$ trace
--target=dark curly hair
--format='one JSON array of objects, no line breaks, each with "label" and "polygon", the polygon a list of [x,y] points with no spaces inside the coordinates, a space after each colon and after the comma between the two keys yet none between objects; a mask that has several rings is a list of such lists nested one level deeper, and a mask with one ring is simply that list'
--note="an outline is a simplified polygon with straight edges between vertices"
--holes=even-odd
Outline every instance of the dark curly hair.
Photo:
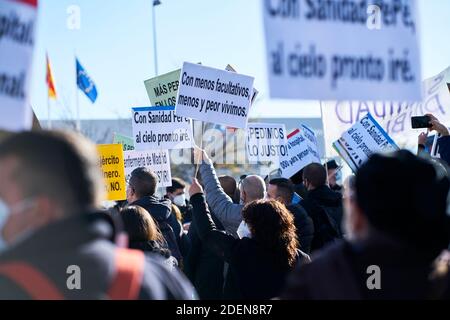
[{"label": "dark curly hair", "polygon": [[298,253],[297,250],[299,246],[296,234],[296,229],[292,215],[284,205],[277,201],[273,200],[256,200],[246,205],[242,212],[244,221],[247,223],[252,234],[252,238],[265,248],[274,254],[274,257],[282,263],[286,263],[286,267],[293,267],[296,261]]}]

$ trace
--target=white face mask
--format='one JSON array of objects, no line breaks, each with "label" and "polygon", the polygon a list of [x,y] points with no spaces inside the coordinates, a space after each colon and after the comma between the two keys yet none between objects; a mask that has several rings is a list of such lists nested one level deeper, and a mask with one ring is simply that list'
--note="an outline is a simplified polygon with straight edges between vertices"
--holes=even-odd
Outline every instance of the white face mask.
[{"label": "white face mask", "polygon": [[181,205],[181,207],[186,205],[186,198],[184,192],[183,194],[175,196],[173,199],[173,203],[178,206],[180,207]]},{"label": "white face mask", "polygon": [[238,228],[237,233],[240,239],[245,238],[243,237],[251,238],[251,233],[248,227],[248,226],[244,220],[242,220]]},{"label": "white face mask", "polygon": [[[1,252],[7,249],[9,245],[7,241],[3,237],[3,229],[11,214],[19,213],[29,208],[33,205],[33,201],[29,200],[24,200],[16,204],[12,207],[10,207],[3,201],[5,200],[0,199],[0,252]],[[20,238],[24,237],[30,232],[26,232],[22,235],[20,235]]]}]

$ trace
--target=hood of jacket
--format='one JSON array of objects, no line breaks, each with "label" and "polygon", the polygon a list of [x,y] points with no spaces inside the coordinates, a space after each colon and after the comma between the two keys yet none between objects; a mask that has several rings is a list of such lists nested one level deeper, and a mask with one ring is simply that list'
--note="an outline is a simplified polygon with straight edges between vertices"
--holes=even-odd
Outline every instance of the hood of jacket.
[{"label": "hood of jacket", "polygon": [[159,222],[164,221],[168,219],[171,213],[171,201],[168,199],[159,199],[154,196],[148,196],[141,198],[130,204],[131,205],[136,205],[142,207],[148,211],[153,218]]},{"label": "hood of jacket", "polygon": [[337,207],[342,206],[342,196],[340,193],[332,191],[328,186],[322,186],[308,192],[307,199],[316,201],[322,205],[330,207]]}]

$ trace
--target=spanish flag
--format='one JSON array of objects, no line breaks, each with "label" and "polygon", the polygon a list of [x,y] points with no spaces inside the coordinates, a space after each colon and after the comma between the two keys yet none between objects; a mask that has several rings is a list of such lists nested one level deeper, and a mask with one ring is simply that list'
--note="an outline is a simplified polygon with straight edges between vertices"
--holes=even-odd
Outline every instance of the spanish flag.
[{"label": "spanish flag", "polygon": [[47,59],[47,72],[46,79],[48,87],[48,97],[51,99],[56,99],[57,97],[56,91],[54,83],[54,80],[51,68],[49,59],[47,53],[46,61]]}]

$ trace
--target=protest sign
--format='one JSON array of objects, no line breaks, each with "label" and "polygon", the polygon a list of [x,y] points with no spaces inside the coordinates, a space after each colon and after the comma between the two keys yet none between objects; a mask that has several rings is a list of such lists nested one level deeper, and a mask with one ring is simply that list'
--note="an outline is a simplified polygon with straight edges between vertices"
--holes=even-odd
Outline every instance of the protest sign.
[{"label": "protest sign", "polygon": [[97,146],[100,158],[100,165],[103,173],[103,177],[105,182],[105,188],[107,195],[107,200],[126,200],[126,186],[125,179],[124,166],[123,153],[122,146],[118,144],[110,144],[108,145],[99,145]]},{"label": "protest sign", "polygon": [[268,73],[269,77],[270,97],[275,98],[324,100],[372,100],[421,101],[421,73],[416,0],[404,1],[388,0],[371,2],[356,0],[337,0],[333,1],[303,0],[294,1],[276,0],[263,3]]},{"label": "protest sign", "polygon": [[282,177],[287,178],[291,177],[304,167],[311,163],[321,163],[316,137],[313,131],[309,128],[307,126],[301,125],[301,127],[288,134],[287,141],[288,155],[280,159],[280,168]]},{"label": "protest sign", "polygon": [[115,144],[121,144],[123,147],[123,151],[127,151],[134,150],[134,143],[132,138],[116,133],[114,133],[113,142]]},{"label": "protest sign", "polygon": [[345,131],[362,118],[369,112],[396,143],[399,147],[404,148],[416,153],[417,149],[417,138],[420,130],[412,129],[411,124],[411,117],[423,115],[427,113],[432,113],[443,123],[450,127],[450,94],[446,84],[446,77],[450,77],[450,67],[437,75],[423,81],[423,94],[424,100],[419,103],[410,102],[356,101],[344,101],[322,102],[324,135],[327,156],[334,156],[335,152],[332,148],[332,143]]},{"label": "protest sign", "polygon": [[0,108],[1,112],[0,123],[0,129],[11,131],[15,131],[28,130],[32,128],[33,115],[31,107],[29,103],[29,86],[31,75],[31,64],[33,56],[36,17],[37,15],[37,0],[0,0]]},{"label": "protest sign", "polygon": [[287,156],[288,151],[286,144],[286,132],[284,124],[249,123],[247,127],[247,154],[249,162],[270,161],[278,163],[280,158]]},{"label": "protest sign", "polygon": [[141,167],[145,167],[149,169],[157,175],[158,179],[158,187],[166,187],[171,186],[171,175],[170,160],[168,150],[150,150],[146,151],[124,151],[124,164],[126,180],[128,181],[132,171],[137,168]]},{"label": "protest sign", "polygon": [[185,62],[181,71],[176,110],[177,115],[207,122],[215,123],[238,128],[244,128],[246,127],[253,90],[253,78],[248,76]]},{"label": "protest sign", "polygon": [[179,69],[159,76],[145,81],[144,82],[147,92],[149,98],[152,106],[175,106],[176,102],[176,98],[178,90],[180,75],[181,70]]},{"label": "protest sign", "polygon": [[354,125],[340,137],[337,141],[333,143],[333,146],[339,154],[354,172],[374,153],[381,152],[387,152],[397,150],[398,148],[396,144],[370,114],[368,114]]},{"label": "protest sign", "polygon": [[174,112],[175,106],[161,106],[159,107],[148,107],[132,108],[132,115],[133,141],[136,150],[163,149],[176,149],[191,148],[194,140],[193,139],[192,124],[190,119],[178,116]]}]

